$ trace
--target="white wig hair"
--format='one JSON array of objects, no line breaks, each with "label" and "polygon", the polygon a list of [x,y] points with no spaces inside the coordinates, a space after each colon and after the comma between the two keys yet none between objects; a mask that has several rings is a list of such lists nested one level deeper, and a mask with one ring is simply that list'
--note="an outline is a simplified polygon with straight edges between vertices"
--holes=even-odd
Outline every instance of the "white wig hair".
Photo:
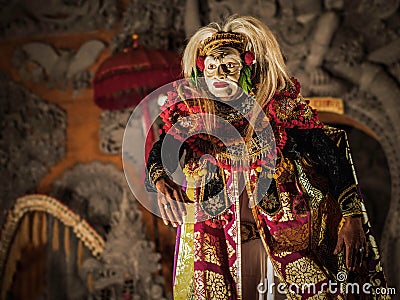
[{"label": "white wig hair", "polygon": [[258,82],[253,82],[253,86],[257,84],[259,85],[256,91],[256,100],[262,108],[274,94],[276,90],[280,90],[285,88],[286,84],[291,84],[290,77],[287,71],[279,45],[275,37],[269,28],[256,18],[249,16],[232,16],[224,21],[222,24],[212,23],[198,30],[190,39],[184,51],[182,62],[183,71],[186,78],[189,78],[196,67],[196,61],[199,49],[206,38],[210,37],[217,32],[226,32],[239,33],[243,35],[247,38],[246,50],[254,52],[256,63],[253,71]]}]

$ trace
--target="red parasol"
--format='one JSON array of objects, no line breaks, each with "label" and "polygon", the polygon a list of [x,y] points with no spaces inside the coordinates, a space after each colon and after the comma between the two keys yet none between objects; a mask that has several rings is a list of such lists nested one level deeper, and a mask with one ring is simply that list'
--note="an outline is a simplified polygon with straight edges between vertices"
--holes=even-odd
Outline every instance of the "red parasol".
[{"label": "red parasol", "polygon": [[135,106],[148,94],[157,88],[163,85],[181,78],[180,57],[174,52],[165,50],[149,49],[137,45],[137,36],[134,34],[134,44],[132,48],[126,48],[121,52],[108,58],[101,64],[97,70],[93,81],[94,95],[94,101],[100,108],[108,110],[117,110]]}]

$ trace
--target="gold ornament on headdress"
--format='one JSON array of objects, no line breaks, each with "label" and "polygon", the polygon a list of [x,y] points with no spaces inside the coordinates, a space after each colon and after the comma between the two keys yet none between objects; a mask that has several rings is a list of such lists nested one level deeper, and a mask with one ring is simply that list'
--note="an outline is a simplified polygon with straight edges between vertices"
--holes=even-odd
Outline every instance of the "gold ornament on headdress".
[{"label": "gold ornament on headdress", "polygon": [[222,47],[231,47],[237,49],[241,53],[245,52],[247,39],[244,35],[239,33],[225,32],[217,32],[210,37],[206,39],[202,42],[202,45],[199,50],[199,56],[208,56],[215,49]]}]

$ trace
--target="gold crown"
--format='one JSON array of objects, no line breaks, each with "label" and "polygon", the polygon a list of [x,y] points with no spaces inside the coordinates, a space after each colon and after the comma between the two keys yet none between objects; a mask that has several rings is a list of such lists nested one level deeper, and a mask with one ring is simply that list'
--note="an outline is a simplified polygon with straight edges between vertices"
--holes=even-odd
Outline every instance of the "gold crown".
[{"label": "gold crown", "polygon": [[215,49],[222,47],[231,47],[237,49],[241,53],[243,53],[246,47],[246,43],[247,41],[246,37],[242,34],[238,33],[224,32],[217,32],[210,37],[205,39],[202,43],[202,45],[199,50],[199,56],[207,56]]}]

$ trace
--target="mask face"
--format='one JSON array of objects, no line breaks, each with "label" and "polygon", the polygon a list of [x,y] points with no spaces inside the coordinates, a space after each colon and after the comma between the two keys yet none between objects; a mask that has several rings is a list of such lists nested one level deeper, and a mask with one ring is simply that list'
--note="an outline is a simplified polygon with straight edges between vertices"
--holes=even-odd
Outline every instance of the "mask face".
[{"label": "mask face", "polygon": [[236,98],[238,91],[242,92],[238,85],[238,81],[240,76],[240,72],[242,68],[242,64],[239,51],[233,48],[220,48],[214,50],[205,58],[204,65],[205,66],[204,73],[205,80],[208,88],[213,95],[224,101],[230,101]]}]

